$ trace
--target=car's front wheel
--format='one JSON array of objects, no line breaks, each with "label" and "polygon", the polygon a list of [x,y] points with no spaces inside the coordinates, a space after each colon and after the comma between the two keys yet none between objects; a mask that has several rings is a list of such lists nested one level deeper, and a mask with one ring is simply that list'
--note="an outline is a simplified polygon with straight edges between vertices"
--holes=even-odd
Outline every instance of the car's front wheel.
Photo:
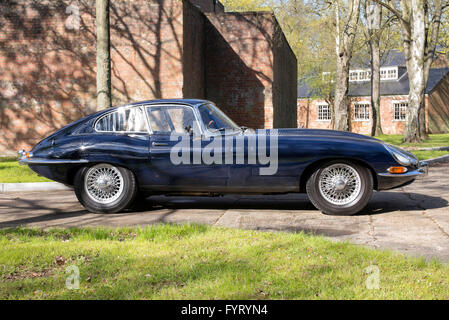
[{"label": "car's front wheel", "polygon": [[368,203],[372,195],[373,189],[373,178],[369,169],[349,161],[341,160],[336,160],[321,165],[308,179],[306,187],[308,196],[314,206],[325,214],[340,215],[352,215],[357,213],[364,209]]},{"label": "car's front wheel", "polygon": [[89,211],[99,213],[112,213],[119,212],[131,205],[137,193],[137,187],[136,180],[132,172],[124,168],[105,163],[101,163],[90,167],[81,168],[76,174],[74,182],[74,187],[76,195],[81,204]]}]

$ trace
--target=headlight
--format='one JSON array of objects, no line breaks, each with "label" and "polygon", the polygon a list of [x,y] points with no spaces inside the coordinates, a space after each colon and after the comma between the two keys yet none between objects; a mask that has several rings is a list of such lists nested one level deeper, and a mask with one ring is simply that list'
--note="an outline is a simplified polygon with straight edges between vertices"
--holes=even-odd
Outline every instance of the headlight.
[{"label": "headlight", "polygon": [[413,158],[400,149],[396,147],[391,145],[385,144],[385,147],[398,163],[404,166],[410,166],[411,164],[416,162],[416,159]]}]

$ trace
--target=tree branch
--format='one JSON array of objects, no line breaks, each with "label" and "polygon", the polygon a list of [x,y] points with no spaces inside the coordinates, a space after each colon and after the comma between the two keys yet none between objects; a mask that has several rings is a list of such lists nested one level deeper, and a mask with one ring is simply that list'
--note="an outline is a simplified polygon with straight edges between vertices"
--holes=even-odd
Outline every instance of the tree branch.
[{"label": "tree branch", "polygon": [[385,8],[394,14],[397,18],[405,23],[408,23],[403,17],[400,11],[399,11],[393,7],[386,3],[380,0],[370,0],[377,3]]}]

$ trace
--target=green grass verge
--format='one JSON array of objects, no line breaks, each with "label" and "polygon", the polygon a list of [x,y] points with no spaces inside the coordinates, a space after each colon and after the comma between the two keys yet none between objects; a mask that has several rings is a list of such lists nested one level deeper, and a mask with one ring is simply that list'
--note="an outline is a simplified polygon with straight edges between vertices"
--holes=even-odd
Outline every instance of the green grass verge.
[{"label": "green grass verge", "polygon": [[419,160],[423,160],[435,158],[443,156],[449,154],[449,151],[427,151],[411,150],[410,152],[417,156]]},{"label": "green grass verge", "polygon": [[[396,253],[370,249],[346,243],[334,242],[321,237],[297,233],[275,233],[218,228],[196,225],[159,225],[142,228],[104,229],[55,229],[46,231],[26,228],[0,230],[0,299],[373,299],[449,299],[449,266],[435,261],[427,262],[423,259],[408,258]],[[78,290],[66,289],[66,279],[71,273],[66,273],[66,267],[76,266],[80,273],[80,286]],[[379,268],[379,288],[369,290],[366,285],[367,279],[374,274],[367,274],[367,268],[374,265]]]},{"label": "green grass verge", "polygon": [[444,147],[449,146],[449,134],[430,134],[429,139],[424,141],[420,143],[402,143],[404,135],[384,135],[376,136],[375,138],[382,140],[388,143],[402,147],[417,147],[421,148],[432,147]]},{"label": "green grass verge", "polygon": [[[410,148],[408,147],[417,148],[442,147],[446,147],[449,146],[449,134],[430,134],[428,140],[425,140],[421,143],[402,143],[403,135],[381,135],[375,137],[386,142],[390,144],[396,145],[402,148]],[[411,150],[409,151],[417,156],[419,160],[422,160],[434,158],[449,154],[449,151],[427,151]]]},{"label": "green grass verge", "polygon": [[0,183],[10,183],[33,182],[47,182],[51,180],[39,176],[34,172],[26,166],[20,166],[16,158],[0,158]]}]

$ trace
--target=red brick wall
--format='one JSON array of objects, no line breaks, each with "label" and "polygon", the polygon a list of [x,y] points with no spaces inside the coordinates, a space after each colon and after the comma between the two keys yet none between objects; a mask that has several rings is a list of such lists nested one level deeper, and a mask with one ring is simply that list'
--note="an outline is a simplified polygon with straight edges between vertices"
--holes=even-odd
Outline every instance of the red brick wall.
[{"label": "red brick wall", "polygon": [[[296,100],[292,103],[290,86],[296,87],[296,60],[271,13],[225,13],[220,3],[217,8],[218,14],[208,13],[207,18],[199,11],[212,12],[213,0],[183,0],[111,0],[111,41],[113,105],[156,98],[208,98],[224,108],[238,123],[256,128],[272,127],[276,125],[290,126],[293,117],[286,116],[289,112],[295,114]],[[95,0],[49,0],[33,1],[17,0],[0,3],[0,154],[31,147],[39,140],[68,123],[96,110]],[[80,19],[76,19],[76,12],[80,12]],[[273,37],[281,40],[273,43]]]},{"label": "red brick wall", "polygon": [[183,74],[184,78],[183,89],[183,96],[186,98],[206,98],[205,81],[205,65],[204,52],[205,40],[204,31],[205,17],[197,8],[188,1],[184,1],[183,4],[184,8],[183,31]]},{"label": "red brick wall", "polygon": [[159,0],[155,1],[141,0],[125,1],[111,0],[111,38],[112,78],[114,105],[136,101],[157,98],[183,98],[183,5],[181,1],[175,0]]},{"label": "red brick wall", "polygon": [[[298,127],[303,127],[325,129],[332,129],[332,123],[329,121],[318,121],[318,104],[323,103],[323,100],[314,99],[310,100],[306,99],[298,99]],[[381,96],[381,109],[380,109],[382,129],[385,134],[403,134],[405,126],[405,121],[394,121],[394,107],[393,103],[396,101],[408,101],[408,96]],[[372,122],[372,113],[370,109],[370,120],[364,121],[351,121],[351,131],[363,134],[370,134]],[[370,96],[365,97],[357,97],[351,98],[350,118],[353,119],[354,114],[354,103],[361,102],[365,102],[370,103]]]},{"label": "red brick wall", "polygon": [[[28,2],[20,0],[15,2],[1,3],[0,22],[3,31],[0,35],[0,153],[7,153],[22,148],[28,148],[50,133],[96,109],[96,95],[95,10],[95,0],[67,0]],[[157,98],[183,98],[183,3],[177,0],[136,0],[130,1],[112,0],[110,12],[111,24],[112,94],[114,105],[135,101]],[[186,88],[188,95],[199,95],[195,88]],[[80,12],[80,19],[71,20],[75,11]],[[196,42],[187,38],[189,44]]]},{"label": "red brick wall", "polygon": [[207,99],[214,101],[221,108],[238,124],[254,128],[296,127],[296,99],[297,63],[296,58],[287,42],[283,33],[273,14],[269,12],[245,12],[243,13],[224,13],[218,14],[206,13],[205,36],[206,95]]},{"label": "red brick wall", "polygon": [[93,68],[95,61],[95,50],[92,44],[94,38],[91,32],[92,20],[92,7],[79,2],[79,7],[82,14],[79,29],[70,29],[69,15],[65,11],[71,1],[46,1],[34,2],[17,1],[0,3],[0,76],[0,154],[23,147],[28,147],[47,134],[76,119],[92,111],[95,104],[95,72]]}]

